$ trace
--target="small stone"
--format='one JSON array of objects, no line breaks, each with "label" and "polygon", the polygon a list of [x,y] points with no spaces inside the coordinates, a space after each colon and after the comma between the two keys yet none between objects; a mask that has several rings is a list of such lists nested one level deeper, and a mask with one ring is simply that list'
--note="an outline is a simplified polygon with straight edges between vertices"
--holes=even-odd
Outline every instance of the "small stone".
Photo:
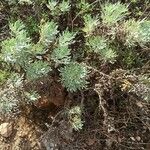
[{"label": "small stone", "polygon": [[141,108],[143,108],[143,106],[141,102],[137,102],[136,105]]},{"label": "small stone", "polygon": [[141,137],[137,136],[136,139],[138,141],[142,140],[141,139]]},{"label": "small stone", "polygon": [[4,123],[0,125],[0,135],[1,135],[6,138],[10,136],[12,134],[13,128],[12,124],[10,123]]},{"label": "small stone", "polygon": [[134,141],[135,141],[135,138],[134,137],[130,137],[131,140]]}]

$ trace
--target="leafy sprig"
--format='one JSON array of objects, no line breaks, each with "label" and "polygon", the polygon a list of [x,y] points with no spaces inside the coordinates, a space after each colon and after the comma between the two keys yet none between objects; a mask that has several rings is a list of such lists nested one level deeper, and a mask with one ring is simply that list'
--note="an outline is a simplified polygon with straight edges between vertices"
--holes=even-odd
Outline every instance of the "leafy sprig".
[{"label": "leafy sprig", "polygon": [[118,2],[114,4],[110,3],[105,3],[102,7],[102,14],[101,16],[103,24],[107,26],[112,26],[117,23],[117,22],[122,20],[128,13],[128,6],[125,5],[120,3],[121,2]]},{"label": "leafy sprig", "polygon": [[86,87],[87,83],[86,79],[88,71],[87,70],[85,66],[83,66],[80,64],[76,62],[72,62],[62,68],[60,69],[61,81],[64,86],[65,87],[66,87],[68,91],[73,92],[78,91],[76,90],[80,90]]}]

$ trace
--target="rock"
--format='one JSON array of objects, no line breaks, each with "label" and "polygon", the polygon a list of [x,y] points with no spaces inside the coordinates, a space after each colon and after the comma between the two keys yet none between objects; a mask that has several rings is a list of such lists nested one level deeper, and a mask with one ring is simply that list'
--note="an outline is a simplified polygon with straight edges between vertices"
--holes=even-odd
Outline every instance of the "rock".
[{"label": "rock", "polygon": [[12,134],[13,128],[12,124],[10,123],[2,123],[0,126],[0,135],[1,135],[6,138],[10,136]]},{"label": "rock", "polygon": [[141,139],[141,137],[137,136],[136,139],[138,141],[142,140]]}]

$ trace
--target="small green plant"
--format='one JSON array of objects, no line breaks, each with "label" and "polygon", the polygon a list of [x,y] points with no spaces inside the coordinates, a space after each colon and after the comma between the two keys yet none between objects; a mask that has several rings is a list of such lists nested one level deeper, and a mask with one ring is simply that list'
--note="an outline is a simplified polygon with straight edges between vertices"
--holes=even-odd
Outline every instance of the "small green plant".
[{"label": "small green plant", "polygon": [[66,87],[68,91],[73,92],[78,91],[76,90],[80,90],[86,87],[87,83],[86,79],[88,71],[87,73],[87,71],[86,67],[85,67],[80,64],[75,62],[72,62],[70,63],[64,67],[60,69],[61,79],[61,81],[64,86],[65,87]]},{"label": "small green plant", "polygon": [[[142,105],[141,113],[137,110],[138,117],[147,114],[150,96],[149,68],[149,57],[150,27],[150,21],[143,18],[147,17],[148,7],[142,7],[134,8],[147,0],[141,2],[138,0],[137,4],[130,3],[130,5],[119,2],[108,2],[88,0],[78,0],[74,1],[68,0],[2,0],[0,4],[2,4],[2,16],[0,13],[2,24],[2,34],[0,34],[2,41],[0,45],[0,114],[12,114],[27,104],[36,106],[43,109],[53,103],[57,107],[63,105],[63,101],[59,103],[59,98],[64,100],[66,93],[70,99],[78,100],[71,102],[71,106],[78,103],[81,98],[81,106],[72,107],[67,113],[67,119],[62,113],[58,113],[53,119],[51,127],[53,128],[55,123],[64,118],[66,120],[59,123],[58,128],[62,127],[68,118],[72,130],[73,129],[77,131],[83,128],[82,114],[84,99],[88,98],[86,102],[85,113],[96,113],[95,109],[99,99],[99,107],[102,111],[102,117],[104,125],[110,124],[113,120],[109,115],[110,111],[106,108],[109,104],[108,99],[112,99],[122,105],[115,105],[116,109],[124,107],[124,103],[131,102],[131,107],[136,105],[137,101],[142,100],[146,100]],[[139,74],[148,76],[143,79],[139,79]],[[8,7],[10,12],[6,15]],[[15,21],[17,17],[23,20],[19,20]],[[146,12],[142,14],[141,12],[142,9]],[[14,21],[10,23],[9,18]],[[110,93],[110,98],[106,95]],[[145,122],[145,118],[140,120]],[[139,11],[141,14],[135,14]],[[69,132],[67,130],[67,137]],[[128,17],[129,11],[131,12]],[[126,98],[129,100],[124,101]]]},{"label": "small green plant", "polygon": [[78,8],[83,12],[88,12],[86,11],[92,10],[92,6],[85,0],[81,0],[78,4]]},{"label": "small green plant", "polygon": [[95,30],[99,24],[99,20],[98,17],[92,17],[91,15],[87,14],[88,15],[84,15],[83,20],[84,18],[84,26],[83,30],[86,34],[86,36],[88,36],[92,34]]},{"label": "small green plant", "polygon": [[47,22],[41,25],[40,28],[41,29],[40,32],[40,41],[42,44],[47,46],[48,45],[53,42],[56,38],[56,36],[58,32],[57,27],[58,29],[58,26],[55,22],[51,21],[52,22]]},{"label": "small green plant", "polygon": [[106,39],[102,38],[104,37],[99,36],[95,36],[93,37],[94,36],[90,37],[87,39],[86,45],[88,45],[90,49],[90,51],[94,51],[96,53],[100,53],[101,50],[107,47],[107,43]]},{"label": "small green plant", "polygon": [[67,28],[59,37],[59,47],[64,47],[69,46],[69,45],[74,43],[74,39],[76,35],[76,33],[70,32],[69,32]]},{"label": "small green plant", "polygon": [[41,55],[45,54],[48,50],[45,46],[40,43],[37,43],[32,45],[31,54],[36,56],[37,55]]},{"label": "small green plant", "polygon": [[140,20],[136,21],[133,19],[131,19],[127,21],[124,24],[124,29],[126,33],[126,40],[125,44],[128,46],[136,46],[134,45],[138,44],[142,46],[149,42],[150,42],[150,28],[149,24],[150,26],[150,21],[144,20]]},{"label": "small green plant", "polygon": [[11,31],[11,35],[16,37],[18,34],[26,34],[24,28],[25,30],[25,26],[22,21],[18,20],[16,22],[12,23],[9,24],[9,27]]},{"label": "small green plant", "polygon": [[68,12],[70,9],[70,4],[69,0],[64,0],[59,4],[59,8],[62,13]]},{"label": "small green plant", "polygon": [[70,49],[69,48],[65,46],[66,47],[60,47],[59,49],[59,47],[53,50],[52,57],[51,55],[52,59],[57,63],[55,64],[68,64],[70,62],[71,58],[70,54],[71,55]]},{"label": "small green plant", "polygon": [[5,86],[0,88],[0,114],[3,115],[11,115],[17,110],[18,110],[19,105],[21,100],[20,93],[20,92],[22,88],[22,83],[23,85],[22,80],[23,82],[22,77],[21,77],[17,74],[12,74],[5,85]]},{"label": "small green plant", "polygon": [[50,10],[52,15],[54,16],[58,16],[67,12],[70,10],[70,4],[69,0],[63,0],[63,1],[59,3],[58,1],[54,0],[48,0],[48,4],[46,5]]},{"label": "small green plant", "polygon": [[71,108],[68,113],[69,119],[70,122],[73,129],[77,131],[82,129],[83,127],[83,121],[81,119],[82,111],[81,113],[81,108],[78,106],[74,106],[76,107]]},{"label": "small green plant", "polygon": [[38,100],[40,100],[38,99],[42,97],[36,92],[38,91],[32,91],[30,92],[26,92],[24,93],[27,100],[26,101],[26,102],[31,103],[33,103],[37,101]]},{"label": "small green plant", "polygon": [[30,80],[34,80],[46,75],[47,75],[48,72],[52,70],[51,69],[48,63],[47,62],[39,61],[35,61],[35,62],[30,64],[27,68],[26,71],[27,79]]},{"label": "small green plant", "polygon": [[115,25],[117,22],[122,20],[128,13],[128,6],[125,5],[120,3],[121,2],[119,2],[114,4],[108,3],[104,4],[102,7],[102,14],[101,16],[103,24],[109,27]]},{"label": "small green plant", "polygon": [[[24,67],[24,61],[28,61],[30,59],[26,58],[25,57],[26,55],[27,57],[28,49],[29,49],[31,45],[30,43],[30,39],[31,38],[27,37],[27,32],[26,32],[24,24],[20,21],[19,20],[14,23],[10,23],[10,25],[11,33],[12,37],[5,40],[2,43],[1,58],[2,58],[4,62],[9,63],[14,65],[18,65]],[[22,57],[23,56],[24,54],[24,57]]]},{"label": "small green plant", "polygon": [[150,21],[148,20],[143,20],[140,25],[140,31],[139,35],[141,38],[143,42],[143,44],[150,42]]},{"label": "small green plant", "polygon": [[67,64],[70,62],[71,56],[70,58],[71,52],[71,51],[69,47],[69,45],[73,44],[74,43],[74,39],[76,34],[77,33],[69,32],[67,28],[62,34],[60,34],[58,41],[58,47],[53,50],[52,54],[52,58],[56,63],[56,67],[58,63],[59,64]]},{"label": "small green plant", "polygon": [[19,0],[20,5],[21,4],[25,4],[25,3],[29,5],[33,3],[32,2],[31,0]]},{"label": "small green plant", "polygon": [[109,46],[107,43],[106,39],[102,38],[104,37],[98,36],[94,36],[96,37],[89,37],[89,39],[88,39],[86,44],[90,47],[89,48],[90,51],[95,53],[99,55],[101,59],[104,59],[102,60],[106,61],[113,63],[116,59],[116,55],[117,56],[115,51],[111,48]]},{"label": "small green plant", "polygon": [[126,33],[126,38],[125,36],[126,40],[125,44],[129,46],[131,46],[136,45],[136,44],[140,39],[139,38],[139,34],[141,21],[136,21],[133,19],[131,19],[127,21],[124,23],[124,29]]},{"label": "small green plant", "polygon": [[0,85],[6,81],[10,74],[9,72],[2,70],[0,70]]}]

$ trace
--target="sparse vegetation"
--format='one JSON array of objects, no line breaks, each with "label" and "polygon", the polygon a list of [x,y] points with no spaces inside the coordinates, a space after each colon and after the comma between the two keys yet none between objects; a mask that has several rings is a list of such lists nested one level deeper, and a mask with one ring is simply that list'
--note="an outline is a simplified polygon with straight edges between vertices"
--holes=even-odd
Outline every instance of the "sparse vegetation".
[{"label": "sparse vegetation", "polygon": [[[83,134],[93,133],[98,142],[94,145],[103,145],[108,149],[146,149],[149,138],[144,136],[150,131],[149,119],[150,99],[150,60],[150,22],[148,12],[150,4],[145,1],[141,2],[137,0],[123,2],[119,1],[113,2],[81,0],[74,1],[68,0],[63,0],[59,1],[55,0],[39,0],[35,1],[31,0],[5,0],[0,3],[2,12],[0,15],[2,23],[1,28],[2,32],[0,35],[1,40],[0,49],[0,115],[10,118],[23,114],[23,108],[26,109],[24,114],[42,110],[49,121],[42,123],[44,127],[46,124],[49,129],[54,126],[58,129],[58,125],[67,121],[68,130],[76,135],[82,130]],[[137,139],[133,140],[133,136],[142,133],[139,142]],[[84,149],[90,149],[93,141],[87,140],[90,148],[84,147]],[[106,142],[103,143],[98,139],[102,139]],[[96,137],[99,130],[102,132]],[[64,134],[63,128],[61,133],[59,134]],[[100,148],[94,146],[95,150]],[[82,149],[82,147],[78,147],[75,149]],[[65,114],[67,108],[67,115]],[[62,111],[56,112],[61,109]],[[132,129],[134,125],[135,129]],[[145,145],[140,143],[146,143]]]}]

